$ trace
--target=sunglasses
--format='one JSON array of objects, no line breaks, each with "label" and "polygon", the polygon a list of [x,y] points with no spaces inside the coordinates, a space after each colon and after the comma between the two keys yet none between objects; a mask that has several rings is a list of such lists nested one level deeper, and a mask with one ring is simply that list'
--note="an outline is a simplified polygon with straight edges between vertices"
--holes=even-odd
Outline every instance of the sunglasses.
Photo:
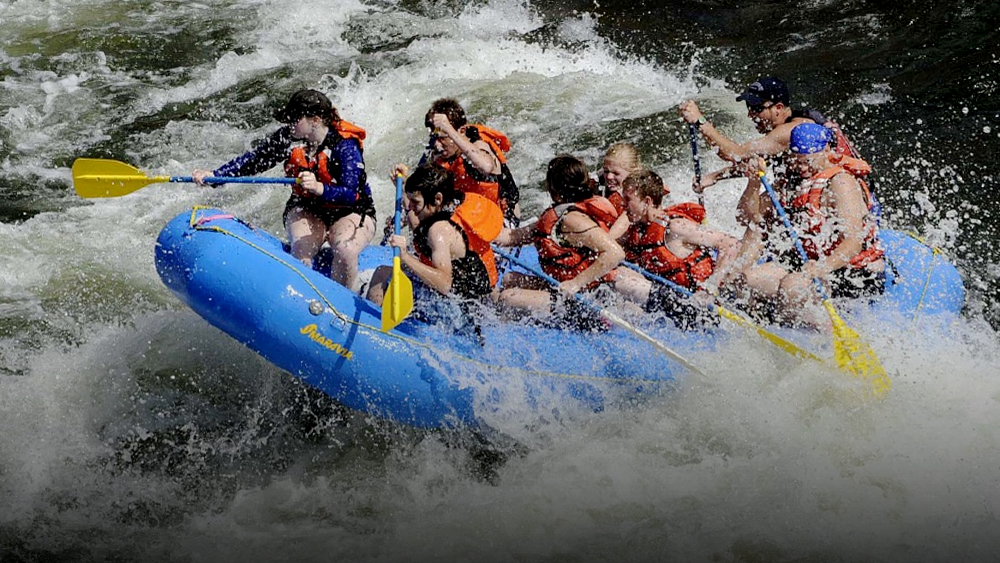
[{"label": "sunglasses", "polygon": [[751,113],[757,114],[761,113],[768,108],[773,106],[774,104],[765,103],[758,105],[749,105],[748,103],[748,108]]}]

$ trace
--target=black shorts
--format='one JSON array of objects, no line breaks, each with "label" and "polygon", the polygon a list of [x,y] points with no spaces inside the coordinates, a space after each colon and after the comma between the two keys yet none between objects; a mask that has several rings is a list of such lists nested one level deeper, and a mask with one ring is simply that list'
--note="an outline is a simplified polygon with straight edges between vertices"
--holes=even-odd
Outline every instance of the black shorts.
[{"label": "black shorts", "polygon": [[366,217],[370,217],[374,222],[375,218],[375,209],[367,209],[354,206],[350,207],[334,206],[327,205],[322,199],[292,195],[286,203],[283,215],[283,223],[287,224],[288,214],[295,208],[309,213],[323,222],[327,229],[339,220],[355,213],[362,215],[362,225]]},{"label": "black shorts", "polygon": [[844,267],[832,272],[828,280],[831,291],[831,297],[837,298],[842,297],[850,298],[871,297],[884,293],[886,277],[884,272],[873,272],[864,268],[856,268]]}]

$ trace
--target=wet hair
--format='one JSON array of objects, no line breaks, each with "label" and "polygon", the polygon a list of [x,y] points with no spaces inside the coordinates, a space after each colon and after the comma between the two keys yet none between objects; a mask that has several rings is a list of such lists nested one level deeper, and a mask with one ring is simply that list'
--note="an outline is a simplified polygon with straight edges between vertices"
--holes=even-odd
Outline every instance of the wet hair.
[{"label": "wet hair", "polygon": [[664,197],[667,192],[665,185],[661,177],[653,171],[646,169],[642,169],[629,175],[623,182],[622,187],[623,191],[634,190],[636,195],[642,199],[649,197],[654,206],[660,206]]},{"label": "wet hair", "polygon": [[623,164],[630,174],[638,171],[643,168],[637,148],[630,143],[624,142],[620,142],[614,144],[609,147],[604,156],[604,160],[612,160]]},{"label": "wet hair", "polygon": [[594,184],[590,177],[587,165],[581,160],[571,155],[563,154],[555,157],[549,162],[546,177],[546,188],[554,200],[557,194],[562,203],[573,203],[585,200],[593,196],[595,189]]},{"label": "wet hair", "polygon": [[407,179],[404,187],[405,193],[420,193],[426,204],[434,202],[436,194],[442,193],[442,203],[448,203],[458,198],[458,193],[455,189],[452,174],[442,169],[429,164],[425,164],[417,167]]},{"label": "wet hair", "polygon": [[293,124],[302,117],[321,117],[328,126],[332,127],[341,120],[339,114],[328,97],[323,93],[313,89],[301,89],[293,94],[282,108],[274,112],[274,117],[277,121],[288,124]]},{"label": "wet hair", "polygon": [[434,101],[425,116],[425,127],[434,129],[432,118],[434,114],[442,114],[446,116],[453,127],[457,129],[467,124],[467,118],[464,110],[457,100],[450,98],[444,98]]}]

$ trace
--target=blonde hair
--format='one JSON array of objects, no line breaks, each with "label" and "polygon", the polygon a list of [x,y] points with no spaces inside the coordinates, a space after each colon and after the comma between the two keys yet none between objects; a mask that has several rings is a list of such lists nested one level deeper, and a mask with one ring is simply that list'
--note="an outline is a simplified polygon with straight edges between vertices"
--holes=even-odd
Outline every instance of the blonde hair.
[{"label": "blonde hair", "polygon": [[622,164],[630,173],[635,173],[643,168],[638,151],[635,146],[630,143],[624,142],[619,142],[610,146],[606,152],[604,158],[606,160],[612,160]]}]

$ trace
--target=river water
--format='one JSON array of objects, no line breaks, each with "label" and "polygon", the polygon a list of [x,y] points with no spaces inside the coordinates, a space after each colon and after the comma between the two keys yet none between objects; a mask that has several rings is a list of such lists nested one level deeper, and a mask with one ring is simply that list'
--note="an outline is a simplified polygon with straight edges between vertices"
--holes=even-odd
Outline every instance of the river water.
[{"label": "river water", "polygon": [[[911,3],[817,0],[755,4],[722,0],[655,2],[568,1],[210,0],[199,2],[133,0],[0,0],[0,561],[668,561],[986,561],[995,558],[1000,500],[1000,367],[997,208],[1000,143],[1000,21],[996,2]],[[755,134],[734,94],[759,74],[776,74],[788,80],[795,98],[836,117],[875,166],[888,224],[924,236],[957,262],[970,291],[965,314],[947,330],[916,332],[871,321],[857,328],[878,352],[896,384],[887,400],[872,405],[845,398],[845,376],[783,357],[750,336],[715,354],[708,377],[686,379],[676,391],[638,406],[593,414],[512,414],[504,431],[517,443],[486,452],[464,437],[412,431],[333,406],[192,314],[161,285],[153,263],[153,241],[167,220],[196,204],[218,205],[278,234],[285,191],[277,187],[154,185],[113,200],[82,200],[72,190],[69,167],[80,156],[121,159],[151,174],[187,175],[193,168],[217,166],[272,129],[270,111],[300,86],[327,91],[345,118],[367,128],[366,159],[382,216],[394,195],[386,174],[394,162],[415,160],[424,142],[423,111],[438,96],[458,97],[476,120],[506,131],[515,143],[509,158],[529,215],[541,209],[543,165],[556,153],[573,152],[596,166],[605,147],[618,140],[635,141],[647,162],[673,185],[676,199],[690,198],[691,153],[675,109],[683,99],[696,98],[714,123],[741,141]],[[732,210],[741,186],[732,181],[706,193],[712,225],[735,232]],[[706,169],[720,162],[706,153]]]}]

